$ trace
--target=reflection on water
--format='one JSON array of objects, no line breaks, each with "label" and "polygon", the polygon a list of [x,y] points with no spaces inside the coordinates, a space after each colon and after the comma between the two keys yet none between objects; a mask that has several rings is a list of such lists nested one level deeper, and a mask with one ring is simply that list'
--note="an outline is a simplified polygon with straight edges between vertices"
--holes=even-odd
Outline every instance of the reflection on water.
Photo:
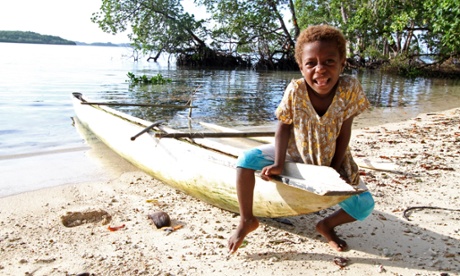
[{"label": "reflection on water", "polygon": [[[165,119],[170,126],[182,128],[198,128],[198,122],[203,121],[230,126],[250,126],[275,123],[274,112],[282,97],[285,88],[292,79],[301,77],[299,71],[285,72],[257,72],[249,70],[190,70],[168,67],[167,61],[156,63],[143,61],[135,62],[130,58],[131,50],[126,48],[82,46],[42,45],[0,43],[0,97],[0,156],[78,147],[82,143],[72,126],[70,118],[74,113],[71,103],[71,92],[80,92],[90,100],[163,104],[185,104],[192,98],[192,104],[198,107],[192,110],[192,121],[188,120],[189,109],[153,108],[138,107],[124,108],[134,115],[154,121]],[[433,79],[405,79],[373,71],[365,72],[348,72],[358,77],[373,106],[371,110],[364,113],[355,120],[355,126],[359,127],[397,121],[416,116],[420,113],[444,110],[460,106],[460,81]],[[173,80],[170,84],[129,87],[127,72],[151,76],[160,74]]]},{"label": "reflection on water", "polygon": [[[232,126],[250,126],[273,123],[276,119],[274,115],[274,111],[281,100],[284,90],[290,80],[301,76],[299,72],[258,72],[247,70],[164,70],[145,74],[152,75],[160,73],[165,77],[171,78],[174,82],[164,85],[131,86],[125,95],[118,99],[116,95],[104,94],[105,99],[158,104],[173,104],[182,105],[192,99],[192,104],[197,107],[192,112],[192,121],[187,120],[189,109],[170,109],[135,107],[125,107],[121,109],[133,115],[151,120],[165,119],[172,127],[183,128],[191,127],[200,128],[198,122],[203,121]],[[358,126],[367,126],[396,121],[413,117],[422,112],[438,111],[458,107],[460,103],[460,84],[458,80],[429,79],[420,78],[408,79],[392,75],[384,74],[377,71],[367,71],[365,72],[348,72],[356,76],[361,81],[364,90],[373,108],[358,118]]]},{"label": "reflection on water", "polygon": [[433,79],[421,78],[409,79],[383,73],[376,71],[368,71],[357,74],[361,82],[364,90],[373,107],[367,112],[357,118],[357,127],[377,125],[390,122],[395,122],[415,117],[421,113],[435,112],[460,107],[460,81],[451,79]]},{"label": "reflection on water", "polygon": [[[298,73],[294,72],[286,73],[270,73],[249,71],[201,70],[173,70],[161,72],[167,77],[173,79],[173,83],[162,86],[150,87],[131,87],[130,92],[132,101],[166,104],[186,104],[191,98],[193,106],[197,107],[192,110],[193,122],[206,121],[222,124],[226,123],[238,125],[256,125],[274,121],[274,110],[280,101],[285,87],[293,77],[298,77]],[[136,108],[128,108],[131,114],[151,119],[166,118],[175,127],[188,127],[187,117],[189,113],[189,109],[175,110],[170,109]]]},{"label": "reflection on water", "polygon": [[396,76],[385,74],[379,72],[367,71],[368,72],[360,73],[358,76],[362,83],[367,95],[373,106],[378,107],[408,107],[426,104],[426,101],[442,99],[449,94],[458,96],[460,82],[457,80],[433,79],[420,78],[408,79]]}]

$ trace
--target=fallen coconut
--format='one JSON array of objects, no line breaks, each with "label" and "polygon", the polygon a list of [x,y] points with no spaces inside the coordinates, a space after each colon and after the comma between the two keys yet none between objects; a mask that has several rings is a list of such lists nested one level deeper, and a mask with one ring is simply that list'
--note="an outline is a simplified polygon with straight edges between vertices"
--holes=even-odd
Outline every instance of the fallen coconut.
[{"label": "fallen coconut", "polygon": [[171,226],[171,221],[169,215],[165,212],[161,211],[157,211],[157,212],[148,215],[148,218],[152,220],[155,226],[159,229],[163,227],[167,227]]}]

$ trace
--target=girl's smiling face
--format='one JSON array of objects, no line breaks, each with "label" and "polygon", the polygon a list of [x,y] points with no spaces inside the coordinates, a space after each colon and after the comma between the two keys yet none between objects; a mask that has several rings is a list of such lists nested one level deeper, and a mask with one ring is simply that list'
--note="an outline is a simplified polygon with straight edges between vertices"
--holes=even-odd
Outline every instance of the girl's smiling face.
[{"label": "girl's smiling face", "polygon": [[308,85],[320,96],[328,96],[338,81],[340,75],[345,64],[345,57],[341,57],[336,43],[331,41],[316,41],[311,43],[307,43],[303,46],[301,71]]}]

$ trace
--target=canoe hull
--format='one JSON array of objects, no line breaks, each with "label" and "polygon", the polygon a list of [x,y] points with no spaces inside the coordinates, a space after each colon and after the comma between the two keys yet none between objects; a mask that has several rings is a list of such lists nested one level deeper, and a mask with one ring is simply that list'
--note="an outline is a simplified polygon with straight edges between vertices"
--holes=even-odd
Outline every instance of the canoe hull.
[{"label": "canoe hull", "polygon": [[[92,132],[109,147],[131,163],[147,173],[169,185],[201,200],[218,207],[233,212],[239,212],[235,185],[236,181],[235,157],[201,147],[191,142],[177,139],[167,138],[158,139],[149,134],[140,135],[134,142],[130,138],[141,131],[151,123],[115,111],[109,108],[81,104],[80,100],[74,97],[73,102],[77,119],[86,128]],[[274,181],[265,181],[256,176],[256,184],[254,192],[254,215],[261,217],[283,217],[311,213],[330,207],[349,197],[349,195],[322,196]]]}]

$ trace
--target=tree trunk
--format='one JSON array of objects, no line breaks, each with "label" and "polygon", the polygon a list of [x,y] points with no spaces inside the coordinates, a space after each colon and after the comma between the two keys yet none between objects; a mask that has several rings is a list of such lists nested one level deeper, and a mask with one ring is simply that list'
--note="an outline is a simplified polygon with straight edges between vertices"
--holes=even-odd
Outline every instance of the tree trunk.
[{"label": "tree trunk", "polygon": [[157,61],[161,54],[163,50],[159,50],[161,51],[158,51],[156,55],[154,57],[150,56],[147,60],[148,61],[150,61],[152,58],[154,62],[158,62]]},{"label": "tree trunk", "polygon": [[408,33],[403,49],[401,51],[402,53],[406,53],[407,54],[409,52],[410,44],[411,41],[413,36],[414,21],[412,21]]},{"label": "tree trunk", "polygon": [[388,39],[384,38],[383,43],[383,56],[390,58],[389,55],[389,44]]},{"label": "tree trunk", "polygon": [[294,3],[293,2],[292,0],[289,0],[289,6],[292,17],[292,19],[294,30],[294,37],[296,40],[300,33],[300,29],[298,25],[297,20]]},{"label": "tree trunk", "polygon": [[345,9],[344,4],[342,1],[340,8],[342,19],[345,24],[347,24],[348,20],[348,16]]},{"label": "tree trunk", "polygon": [[[276,4],[273,0],[267,0],[268,4],[272,10],[276,15],[283,31],[287,39],[290,46],[295,45],[295,44],[285,24],[283,19],[278,10]],[[287,47],[285,48],[289,48],[291,47]]]},{"label": "tree trunk", "polygon": [[397,54],[400,54],[401,52],[401,33],[397,32],[396,34],[395,43],[395,50]]}]

